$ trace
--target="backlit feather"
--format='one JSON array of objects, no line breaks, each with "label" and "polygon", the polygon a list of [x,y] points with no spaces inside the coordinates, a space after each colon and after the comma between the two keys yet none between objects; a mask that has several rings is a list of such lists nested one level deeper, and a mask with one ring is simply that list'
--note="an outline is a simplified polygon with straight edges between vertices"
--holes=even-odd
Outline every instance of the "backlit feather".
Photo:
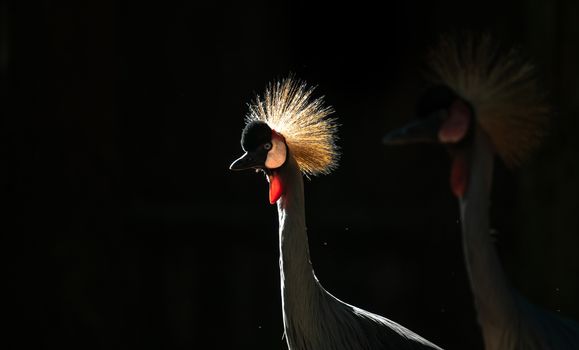
[{"label": "backlit feather", "polygon": [[274,130],[284,136],[289,149],[304,174],[309,175],[327,174],[336,167],[339,156],[339,152],[335,143],[337,128],[336,120],[328,117],[334,110],[330,107],[324,106],[322,98],[311,100],[311,95],[314,89],[307,87],[305,83],[288,78],[270,85],[266,90],[263,98],[258,96],[255,101],[250,107],[249,114],[246,119],[248,123],[252,121],[262,121],[266,123]]}]

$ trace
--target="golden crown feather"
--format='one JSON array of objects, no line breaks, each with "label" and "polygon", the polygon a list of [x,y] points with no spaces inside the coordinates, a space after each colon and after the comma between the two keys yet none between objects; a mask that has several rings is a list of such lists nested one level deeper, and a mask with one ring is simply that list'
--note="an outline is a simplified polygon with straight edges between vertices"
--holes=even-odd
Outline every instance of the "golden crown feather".
[{"label": "golden crown feather", "polygon": [[249,113],[246,118],[246,123],[257,121],[265,122],[269,127],[283,136],[291,153],[296,160],[302,172],[307,175],[327,174],[337,167],[339,156],[338,148],[335,143],[337,130],[336,119],[327,117],[334,112],[330,106],[324,106],[322,97],[312,100],[311,98],[314,88],[307,86],[305,82],[297,81],[290,77],[269,85],[265,92],[264,97],[257,96],[254,102],[249,107]]}]

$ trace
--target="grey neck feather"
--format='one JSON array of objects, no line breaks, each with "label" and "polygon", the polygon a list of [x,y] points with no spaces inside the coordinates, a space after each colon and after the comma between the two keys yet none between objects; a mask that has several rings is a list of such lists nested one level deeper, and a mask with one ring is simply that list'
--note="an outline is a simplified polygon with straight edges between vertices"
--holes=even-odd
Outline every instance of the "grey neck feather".
[{"label": "grey neck feather", "polygon": [[481,131],[477,131],[470,155],[470,172],[467,192],[460,202],[460,208],[462,223],[463,245],[467,269],[479,322],[481,326],[486,349],[504,348],[505,342],[509,342],[508,328],[518,323],[514,298],[508,282],[500,263],[497,253],[490,236],[489,217],[490,195],[493,167],[493,155],[489,140]]},{"label": "grey neck feather", "polygon": [[280,272],[284,326],[288,344],[292,348],[299,348],[299,344],[291,344],[300,341],[295,338],[309,337],[308,331],[316,329],[311,315],[315,315],[317,310],[313,309],[320,304],[320,300],[323,296],[323,290],[314,274],[310,259],[305,219],[304,192],[303,178],[295,159],[289,154],[285,165],[280,169],[278,174],[281,178],[285,191],[278,202],[280,257]]}]

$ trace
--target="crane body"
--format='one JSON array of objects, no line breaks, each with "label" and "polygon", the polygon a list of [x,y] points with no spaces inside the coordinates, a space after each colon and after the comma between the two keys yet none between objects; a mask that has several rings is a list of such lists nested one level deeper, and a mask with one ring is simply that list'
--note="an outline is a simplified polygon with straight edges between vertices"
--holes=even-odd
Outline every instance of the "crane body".
[{"label": "crane body", "polygon": [[297,85],[289,79],[276,85],[268,90],[264,100],[258,99],[250,108],[251,112],[242,135],[242,144],[245,154],[231,165],[231,170],[260,169],[265,173],[269,182],[270,204],[277,204],[279,222],[280,280],[284,332],[288,347],[292,350],[336,350],[365,349],[369,350],[404,349],[442,349],[408,329],[388,319],[348,304],[341,301],[325,290],[317,279],[311,264],[306,226],[303,175],[325,174],[336,166],[337,152],[334,142],[336,128],[332,119],[325,118],[332,110],[323,107],[319,99],[312,102],[308,99],[312,90],[307,90],[304,85]]},{"label": "crane body", "polygon": [[515,291],[504,272],[491,237],[489,214],[494,155],[498,155],[508,166],[518,165],[539,143],[550,111],[536,85],[532,65],[519,59],[515,50],[502,54],[487,36],[476,42],[472,37],[462,43],[446,38],[431,53],[430,57],[435,83],[421,98],[418,104],[417,120],[404,127],[387,134],[383,141],[388,144],[403,144],[421,142],[431,142],[445,145],[451,157],[450,185],[452,193],[459,199],[464,256],[478,321],[486,350],[506,350],[525,349],[536,350],[579,349],[579,323],[533,305]]},{"label": "crane body", "polygon": [[494,157],[488,138],[479,130],[475,135],[470,153],[470,171],[469,188],[464,197],[459,198],[465,260],[479,322],[486,349],[490,350],[509,349],[579,349],[579,325],[575,322],[538,307],[530,303],[511,286],[503,270],[490,234],[490,222],[489,218],[490,198]]}]

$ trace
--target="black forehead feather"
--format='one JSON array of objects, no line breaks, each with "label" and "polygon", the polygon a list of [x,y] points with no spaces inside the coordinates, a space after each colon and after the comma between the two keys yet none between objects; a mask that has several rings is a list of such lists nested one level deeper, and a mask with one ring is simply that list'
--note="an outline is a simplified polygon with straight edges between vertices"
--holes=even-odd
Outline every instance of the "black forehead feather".
[{"label": "black forehead feather", "polygon": [[245,151],[251,151],[257,149],[261,145],[267,142],[271,141],[272,131],[270,127],[265,123],[261,121],[252,121],[246,125],[242,133],[241,143],[242,147]]},{"label": "black forehead feather", "polygon": [[452,90],[448,87],[444,85],[437,85],[432,87],[425,91],[421,97],[418,102],[417,109],[417,115],[420,117],[425,117],[436,111],[443,109],[448,109],[453,101],[457,99],[457,94]]}]

